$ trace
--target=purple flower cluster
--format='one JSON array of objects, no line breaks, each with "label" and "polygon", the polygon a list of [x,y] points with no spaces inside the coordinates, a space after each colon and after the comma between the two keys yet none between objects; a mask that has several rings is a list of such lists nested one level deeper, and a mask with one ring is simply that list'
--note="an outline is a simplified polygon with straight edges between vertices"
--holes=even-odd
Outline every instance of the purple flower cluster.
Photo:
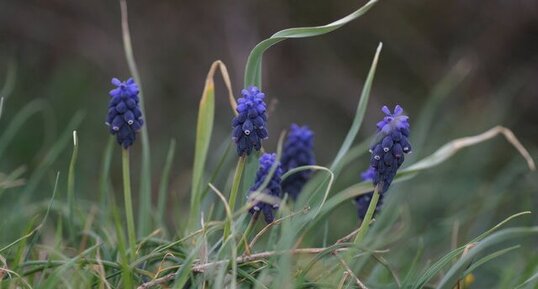
[{"label": "purple flower cluster", "polygon": [[130,77],[127,81],[121,82],[118,78],[113,78],[111,83],[117,87],[113,89],[109,93],[111,98],[109,103],[106,123],[109,127],[111,133],[117,137],[117,141],[122,147],[126,149],[133,144],[136,138],[136,132],[139,131],[143,124],[142,113],[139,106],[139,89],[134,80]]},{"label": "purple flower cluster", "polygon": [[[248,198],[250,198],[252,192],[257,191],[268,176],[272,166],[277,162],[278,162],[277,166],[268,184],[261,193],[274,198],[280,198],[281,194],[281,177],[283,173],[280,162],[276,158],[276,154],[272,154],[264,153],[259,160],[259,168],[258,168],[254,185],[250,188]],[[263,212],[266,223],[271,223],[274,219],[274,215],[273,211],[278,209],[278,203],[269,203],[262,201],[258,201],[250,208],[249,212],[252,214],[259,212]]]},{"label": "purple flower cluster", "polygon": [[236,144],[237,152],[239,156],[250,155],[253,149],[259,151],[261,148],[261,140],[268,138],[268,132],[266,126],[267,119],[266,110],[266,105],[264,101],[265,95],[256,86],[251,86],[247,89],[242,89],[242,98],[238,98],[238,104],[236,108],[238,115],[233,118],[232,123],[233,130],[232,134],[232,138]]},{"label": "purple flower cluster", "polygon": [[410,127],[407,116],[403,114],[403,108],[397,104],[392,114],[387,106],[383,106],[381,111],[385,113],[383,120],[377,123],[378,134],[375,143],[371,146],[370,151],[372,155],[370,161],[370,166],[374,169],[374,173],[372,179],[374,186],[380,185],[379,192],[383,193],[387,191],[397,171],[404,161],[404,153],[411,153],[411,146],[408,141]]},{"label": "purple flower cluster", "polygon": [[[285,173],[286,172],[297,167],[315,164],[315,156],[313,151],[314,133],[306,126],[299,126],[296,124],[292,124],[285,143],[282,158],[282,167]],[[307,170],[295,173],[286,178],[282,183],[282,188],[283,192],[289,194],[292,199],[296,199],[298,196],[304,185],[312,175],[312,170]]]}]

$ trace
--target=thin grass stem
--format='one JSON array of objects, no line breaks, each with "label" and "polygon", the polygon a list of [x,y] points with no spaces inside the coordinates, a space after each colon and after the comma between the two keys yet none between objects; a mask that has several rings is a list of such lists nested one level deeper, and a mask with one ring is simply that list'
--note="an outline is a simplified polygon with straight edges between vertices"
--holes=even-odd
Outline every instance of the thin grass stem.
[{"label": "thin grass stem", "polygon": [[69,167],[67,183],[67,190],[68,206],[69,210],[68,214],[69,218],[68,220],[69,224],[69,236],[71,241],[74,241],[75,234],[74,221],[75,215],[74,217],[75,205],[75,169],[77,160],[78,152],[78,137],[75,129],[73,132],[73,149]]},{"label": "thin grass stem", "polygon": [[240,251],[244,248],[249,255],[250,253],[250,247],[248,244],[248,240],[251,233],[258,219],[259,213],[260,212],[256,212],[252,215],[247,227],[246,228],[240,241],[239,248],[238,246],[238,251]]},{"label": "thin grass stem", "polygon": [[106,214],[103,212],[108,212],[109,204],[110,183],[109,182],[110,169],[113,155],[114,143],[114,137],[110,136],[107,142],[103,155],[101,171],[99,182],[99,186],[100,190],[99,195],[100,208],[103,213],[101,215],[101,220],[104,224],[107,221],[105,220]]},{"label": "thin grass stem", "polygon": [[[240,157],[238,162],[237,165],[234,176],[230,195],[229,200],[229,205],[231,213],[233,213],[241,181],[241,179],[245,166],[246,157],[242,156],[243,157]],[[230,233],[231,227],[230,223],[226,223],[224,228],[223,239],[226,240]]]},{"label": "thin grass stem", "polygon": [[136,238],[134,218],[133,209],[131,189],[129,154],[129,149],[122,149],[122,168],[123,174],[124,196],[125,208],[127,224],[128,238],[130,255],[132,260],[134,260],[136,247]]},{"label": "thin grass stem", "polygon": [[138,215],[139,227],[139,233],[143,236],[150,233],[151,221],[150,215],[151,209],[151,169],[150,148],[147,124],[148,122],[144,103],[145,103],[142,83],[139,71],[135,59],[131,40],[131,36],[129,27],[127,3],[126,0],[120,0],[122,35],[125,55],[131,74],[134,78],[139,88],[140,108],[145,119],[145,125],[141,127],[142,157],[140,187],[139,198],[140,196],[140,203]]},{"label": "thin grass stem", "polygon": [[164,217],[166,209],[166,202],[168,190],[168,184],[170,177],[170,171],[172,166],[172,162],[175,154],[176,144],[175,139],[172,139],[170,143],[166,158],[165,165],[162,172],[159,188],[158,199],[157,216],[157,220],[161,227],[165,227]]},{"label": "thin grass stem", "polygon": [[373,196],[370,202],[367,212],[358,232],[354,240],[354,245],[359,245],[363,240],[366,235],[367,232],[371,221],[373,217],[380,196],[379,191],[379,187],[377,184],[374,188]]}]

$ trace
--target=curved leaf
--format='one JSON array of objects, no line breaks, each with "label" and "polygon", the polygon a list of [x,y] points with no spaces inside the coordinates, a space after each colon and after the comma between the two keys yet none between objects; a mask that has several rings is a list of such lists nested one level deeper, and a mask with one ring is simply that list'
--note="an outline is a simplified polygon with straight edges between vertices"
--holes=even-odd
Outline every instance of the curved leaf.
[{"label": "curved leaf", "polygon": [[461,278],[467,267],[471,265],[474,258],[490,247],[503,242],[513,239],[517,239],[529,236],[534,234],[538,234],[538,227],[528,227],[530,228],[521,227],[519,228],[511,228],[500,231],[484,239],[480,242],[466,254],[454,264],[442,279],[436,289],[451,289],[456,284],[457,280]]},{"label": "curved leaf", "polygon": [[261,70],[263,53],[270,47],[284,40],[291,38],[304,38],[318,36],[331,32],[356,19],[366,13],[378,0],[371,0],[360,8],[352,13],[338,20],[322,26],[291,28],[280,31],[276,33],[269,38],[261,42],[251,51],[246,64],[244,82],[245,86],[254,85],[261,88]]}]

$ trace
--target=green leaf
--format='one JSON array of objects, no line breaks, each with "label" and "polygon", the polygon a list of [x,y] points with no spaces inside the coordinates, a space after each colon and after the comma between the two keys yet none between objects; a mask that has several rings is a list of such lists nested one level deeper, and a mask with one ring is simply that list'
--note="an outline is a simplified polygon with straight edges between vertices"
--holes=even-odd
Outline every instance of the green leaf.
[{"label": "green leaf", "polygon": [[[331,165],[329,170],[334,173],[333,177],[339,173],[345,164],[344,156],[347,155],[355,139],[365,114],[376,69],[382,47],[382,43],[380,43],[377,49],[368,74],[367,78],[365,82],[352,124],[336,156]],[[327,181],[327,176],[316,177],[306,184],[303,190],[305,192],[317,192],[320,187]],[[298,203],[304,206],[309,204],[313,196],[318,195],[313,193],[301,194]],[[364,143],[358,145],[357,148],[361,148],[367,151],[368,145],[365,141]],[[353,153],[354,156],[360,155],[356,149]],[[305,195],[309,196],[309,200],[305,200]],[[316,217],[321,212],[319,211],[315,212]],[[330,186],[328,182],[326,186]],[[323,204],[325,204],[325,200],[324,198]],[[370,185],[368,190],[371,190]]]},{"label": "green leaf", "polygon": [[64,152],[66,147],[72,138],[72,132],[75,128],[79,126],[82,121],[84,114],[78,111],[72,118],[67,125],[65,130],[57,139],[57,140],[40,162],[38,168],[36,168],[30,177],[27,186],[22,194],[24,198],[20,198],[20,202],[24,202],[26,197],[29,197],[29,194],[34,191],[43,177],[44,177],[48,170],[48,169],[60,155],[60,154]]},{"label": "green leaf", "polygon": [[164,216],[166,209],[166,204],[168,189],[168,184],[170,176],[170,173],[174,156],[175,155],[176,143],[175,139],[172,139],[170,143],[168,152],[166,158],[165,164],[162,172],[161,177],[159,188],[158,200],[157,215],[157,220],[160,225],[164,228]]},{"label": "green leaf", "polygon": [[[37,99],[30,102],[23,107],[15,116],[11,121],[8,126],[3,132],[0,138],[0,158],[3,153],[14,137],[18,131],[20,131],[22,126],[33,116],[38,113],[42,113],[43,117],[44,131],[48,132],[52,130],[53,117],[52,110],[49,104],[42,99]],[[48,142],[45,140],[44,145]],[[49,139],[52,136],[48,136]]]},{"label": "green leaf", "polygon": [[10,96],[14,89],[16,81],[17,71],[17,64],[14,57],[11,57],[8,62],[7,74],[6,75],[4,83],[2,89],[0,89],[0,118],[1,116],[2,109],[2,104],[3,100],[8,98]]},{"label": "green leaf", "polygon": [[191,212],[189,220],[190,224],[188,228],[193,229],[198,221],[202,197],[206,186],[203,181],[206,161],[213,128],[215,109],[215,100],[214,75],[219,68],[228,91],[228,96],[231,108],[235,112],[236,103],[231,88],[231,82],[226,67],[223,62],[216,60],[211,66],[206,78],[205,86],[200,100],[196,132],[195,148],[192,179],[191,196]]},{"label": "green leaf", "polygon": [[333,31],[358,18],[367,12],[378,0],[371,0],[360,8],[352,13],[338,20],[323,26],[291,28],[280,31],[276,33],[269,38],[256,45],[249,55],[245,69],[244,83],[245,87],[252,85],[258,86],[261,89],[262,60],[264,52],[270,47],[284,40],[292,38],[304,38],[322,35]]},{"label": "green leaf", "polygon": [[377,65],[382,47],[382,43],[379,43],[366,80],[361,95],[355,115],[353,122],[339,151],[330,167],[332,171],[333,170],[338,167],[343,158],[347,153],[353,143],[361,125],[365,114],[369,98],[373,81],[375,74]]},{"label": "green leaf", "polygon": [[518,228],[510,228],[497,232],[479,242],[475,247],[471,249],[454,264],[441,280],[436,288],[439,289],[451,289],[462,276],[468,266],[472,264],[473,259],[487,249],[493,246],[513,239],[517,239],[536,234],[538,234],[538,227],[522,227]]},{"label": "green leaf", "polygon": [[142,82],[135,59],[131,39],[128,17],[128,12],[126,0],[120,0],[122,36],[126,59],[131,74],[139,88],[140,108],[145,121],[145,125],[141,129],[142,155],[141,174],[140,181],[138,223],[138,236],[144,236],[150,233],[151,209],[151,169],[150,146],[147,125],[147,117],[144,102],[144,96]]},{"label": "green leaf", "polygon": [[451,251],[429,267],[415,283],[413,288],[417,289],[421,288],[430,280],[457,257],[464,252],[468,244],[482,241],[485,238],[513,219],[523,215],[529,214],[531,212],[521,212],[510,216],[499,223],[487,231],[472,240],[467,244]]},{"label": "green leaf", "polygon": [[491,261],[493,259],[501,256],[507,253],[517,249],[521,247],[522,246],[518,245],[514,246],[497,251],[486,256],[475,262],[467,269],[465,271],[462,276],[465,276],[470,273],[474,271],[474,270],[487,262]]},{"label": "green leaf", "polygon": [[78,154],[78,137],[75,129],[73,132],[73,149],[71,158],[69,166],[67,184],[67,194],[69,214],[68,223],[70,238],[71,242],[74,240],[75,232],[74,224],[75,220],[74,221],[75,211],[75,173],[76,165]]},{"label": "green leaf", "polygon": [[[538,273],[536,273],[525,281],[513,289],[518,289],[527,288],[528,285],[532,285],[534,282],[534,285],[536,280],[537,282],[538,278]],[[529,286],[528,288],[530,288]]]}]

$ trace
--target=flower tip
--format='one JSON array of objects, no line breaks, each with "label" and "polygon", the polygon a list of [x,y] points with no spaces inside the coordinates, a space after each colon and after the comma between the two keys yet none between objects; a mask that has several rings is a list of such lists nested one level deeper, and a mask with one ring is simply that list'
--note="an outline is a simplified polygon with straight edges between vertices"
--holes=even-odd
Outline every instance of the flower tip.
[{"label": "flower tip", "polygon": [[121,85],[121,81],[117,78],[113,77],[115,78],[112,78],[111,83],[116,86],[120,86]]},{"label": "flower tip", "polygon": [[385,105],[381,108],[381,111],[387,115],[391,115],[390,109]]},{"label": "flower tip", "polygon": [[403,109],[400,105],[396,105],[394,109],[394,114],[397,115],[401,115],[399,114],[403,113]]}]

